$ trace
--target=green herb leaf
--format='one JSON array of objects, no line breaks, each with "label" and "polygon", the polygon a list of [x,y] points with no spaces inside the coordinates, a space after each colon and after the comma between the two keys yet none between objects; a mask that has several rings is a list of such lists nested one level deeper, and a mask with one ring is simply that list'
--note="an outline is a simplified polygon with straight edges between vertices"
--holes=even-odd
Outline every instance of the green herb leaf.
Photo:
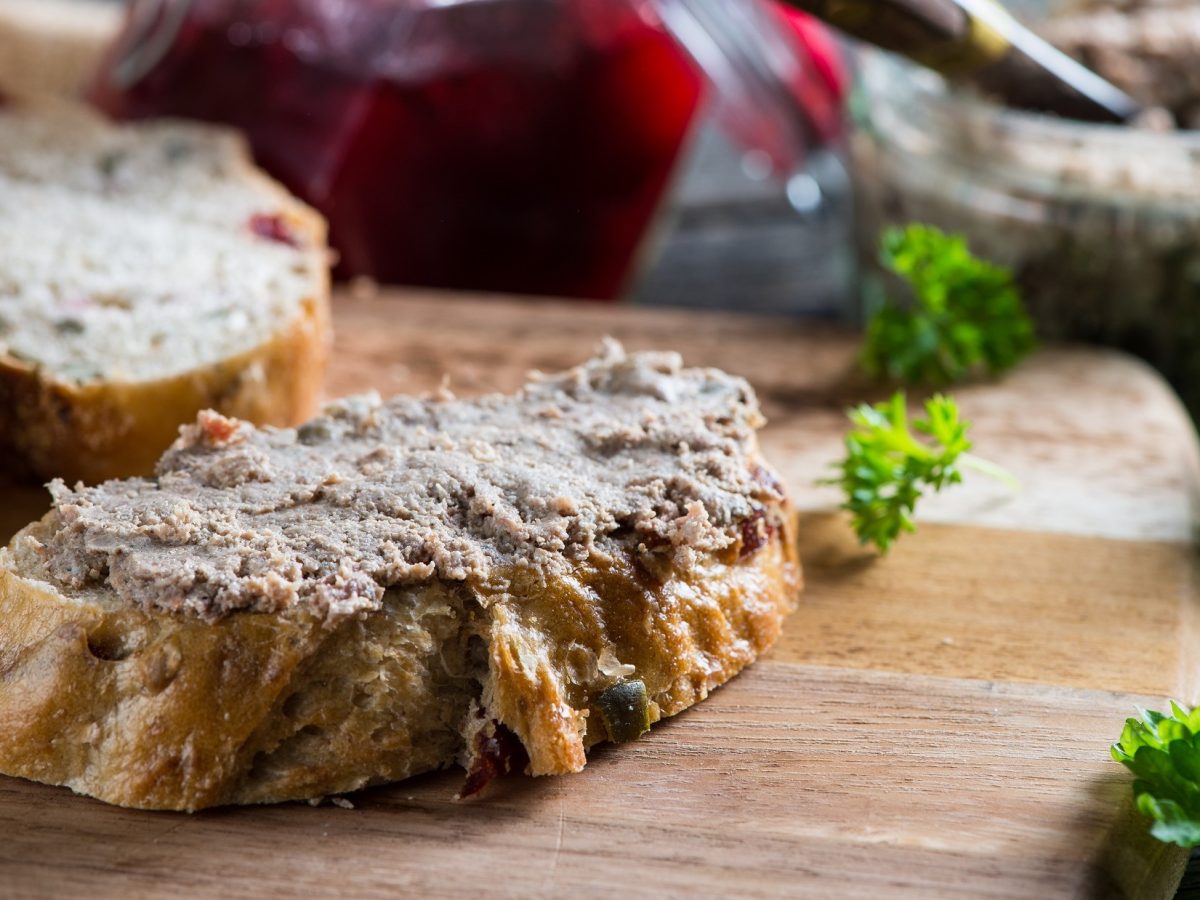
[{"label": "green herb leaf", "polygon": [[1120,740],[1110,748],[1112,757],[1135,773],[1133,792],[1138,810],[1154,820],[1150,832],[1159,840],[1185,847],[1200,847],[1200,707],[1189,710],[1172,701],[1170,715],[1148,710],[1140,710],[1140,717],[1127,719]]},{"label": "green herb leaf", "polygon": [[973,256],[962,237],[948,235],[931,226],[916,224],[884,232],[881,244],[881,262],[911,286],[914,298],[905,306],[886,299],[869,319],[860,361],[867,374],[913,384],[946,385],[982,373],[995,374],[1008,369],[1025,357],[1035,347],[1034,328],[1008,270]]},{"label": "green herb leaf", "polygon": [[[925,402],[925,418],[908,423],[905,392],[897,392],[886,402],[874,405],[864,404],[850,410],[848,414],[855,427],[845,437],[847,456],[836,466],[840,475],[821,482],[841,486],[847,499],[841,506],[852,514],[852,524],[862,544],[873,543],[885,554],[901,533],[914,531],[913,510],[919,498],[928,490],[938,491],[961,480],[960,464],[969,461],[968,422],[961,419],[954,400],[938,394]],[[931,440],[919,440],[913,431]]]},{"label": "green herb leaf", "polygon": [[908,423],[905,393],[897,391],[888,401],[874,405],[864,404],[847,411],[854,426],[845,438],[846,458],[835,465],[839,475],[819,482],[841,487],[847,500],[840,506],[851,513],[853,527],[862,544],[874,543],[881,553],[886,553],[901,533],[915,531],[913,514],[916,503],[927,491],[937,491],[962,480],[962,469],[970,468],[1005,482],[1013,489],[1019,489],[1019,482],[1003,468],[968,453],[972,445],[966,434],[970,423],[961,419],[957,405],[951,398],[938,394],[924,402],[925,418]]}]

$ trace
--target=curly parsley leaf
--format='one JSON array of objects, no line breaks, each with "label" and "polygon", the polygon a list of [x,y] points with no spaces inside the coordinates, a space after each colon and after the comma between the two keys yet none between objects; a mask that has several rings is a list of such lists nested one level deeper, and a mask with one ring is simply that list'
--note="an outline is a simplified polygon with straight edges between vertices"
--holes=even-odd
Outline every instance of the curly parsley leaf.
[{"label": "curly parsley leaf", "polygon": [[847,413],[854,426],[845,438],[846,458],[835,465],[839,474],[820,483],[841,486],[846,498],[841,507],[851,513],[853,527],[862,544],[873,543],[884,554],[902,533],[916,530],[912,512],[923,494],[962,481],[961,467],[973,468],[1015,484],[1015,479],[1004,470],[969,454],[968,421],[961,419],[956,403],[949,397],[937,395],[924,402],[925,417],[909,423],[905,392],[899,391],[884,403],[858,405]]},{"label": "curly parsley leaf", "polygon": [[996,374],[1014,366],[1035,347],[1034,326],[1007,269],[972,256],[963,237],[948,235],[931,226],[912,224],[903,229],[888,229],[881,238],[881,262],[912,287],[913,298],[907,305],[886,299],[869,318],[860,362],[867,374],[912,384],[946,385],[981,373]]},{"label": "curly parsley leaf", "polygon": [[1172,701],[1170,716],[1152,710],[1139,710],[1140,718],[1127,718],[1120,740],[1110,748],[1112,757],[1135,773],[1133,792],[1138,810],[1154,820],[1150,831],[1157,839],[1184,847],[1200,847],[1200,706],[1189,710]]}]

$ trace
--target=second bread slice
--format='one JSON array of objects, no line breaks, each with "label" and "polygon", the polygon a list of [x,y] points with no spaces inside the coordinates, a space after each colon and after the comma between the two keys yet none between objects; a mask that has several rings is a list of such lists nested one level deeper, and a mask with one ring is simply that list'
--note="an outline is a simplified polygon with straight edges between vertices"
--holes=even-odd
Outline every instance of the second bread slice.
[{"label": "second bread slice", "polygon": [[223,130],[178,123],[116,126],[69,102],[0,98],[0,470],[91,482],[148,472],[181,425],[205,407],[261,424],[290,425],[310,415],[318,397],[328,350],[329,327],[326,231],[322,219],[253,167],[240,140]]}]

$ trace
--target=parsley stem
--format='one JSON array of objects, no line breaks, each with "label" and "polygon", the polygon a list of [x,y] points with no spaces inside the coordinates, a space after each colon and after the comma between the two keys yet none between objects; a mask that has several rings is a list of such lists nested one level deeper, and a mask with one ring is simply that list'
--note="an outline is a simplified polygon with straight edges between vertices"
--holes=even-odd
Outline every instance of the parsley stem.
[{"label": "parsley stem", "polygon": [[1006,469],[990,461],[974,455],[968,452],[963,452],[958,458],[959,465],[963,468],[970,469],[998,480],[1014,493],[1019,493],[1022,486],[1020,480]]}]

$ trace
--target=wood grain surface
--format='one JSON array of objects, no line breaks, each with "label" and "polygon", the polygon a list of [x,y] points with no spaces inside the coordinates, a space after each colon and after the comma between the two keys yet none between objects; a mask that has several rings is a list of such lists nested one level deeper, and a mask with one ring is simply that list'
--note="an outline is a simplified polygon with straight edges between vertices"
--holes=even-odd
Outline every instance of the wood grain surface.
[{"label": "wood grain surface", "polygon": [[[597,750],[584,774],[553,779],[508,778],[477,803],[451,801],[462,773],[448,772],[353,795],[354,809],[292,805],[180,815],[124,811],[52,788],[0,777],[0,896],[298,895],[359,896],[640,896],[1001,897],[1171,896],[1186,854],[1151,840],[1129,801],[1129,776],[1106,753],[1134,706],[1197,698],[1197,594],[1191,536],[1199,480],[1194,432],[1174,397],[1150,369],[1112,352],[1047,348],[1006,380],[955,392],[974,426],[977,451],[1016,472],[1025,486],[1017,496],[975,478],[921,509],[922,527],[882,560],[856,545],[830,491],[812,483],[838,454],[845,405],[873,395],[852,373],[854,337],[781,320],[414,294],[338,299],[336,352],[329,393],[431,391],[444,381],[461,394],[511,389],[529,368],[554,369],[578,362],[607,333],[634,347],[678,348],[689,364],[718,365],[752,380],[770,419],[762,443],[802,506],[801,550],[809,587],[772,653],[703,703],[631,745]],[[0,538],[43,511],[44,492],[13,486],[0,493]]]}]

